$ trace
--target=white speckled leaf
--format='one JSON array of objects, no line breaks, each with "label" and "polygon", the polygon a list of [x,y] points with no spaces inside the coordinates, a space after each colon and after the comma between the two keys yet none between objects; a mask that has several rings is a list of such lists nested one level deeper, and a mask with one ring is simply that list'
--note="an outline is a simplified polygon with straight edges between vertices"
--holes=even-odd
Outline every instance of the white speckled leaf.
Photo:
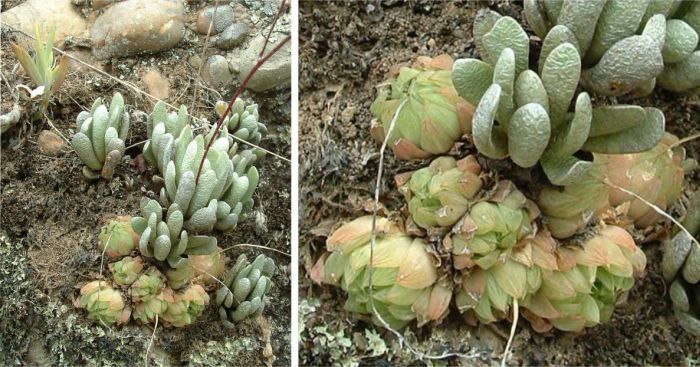
[{"label": "white speckled leaf", "polygon": [[688,282],[692,284],[697,284],[700,280],[700,248],[697,244],[693,243],[690,252],[687,257],[683,269],[682,274],[684,279]]},{"label": "white speckled leaf", "polygon": [[88,137],[88,136],[80,132],[76,133],[71,142],[71,146],[76,152],[81,161],[87,165],[90,169],[95,170],[101,170],[102,164],[98,159],[93,150],[92,143]]},{"label": "white speckled leaf", "polygon": [[557,185],[569,185],[581,180],[586,173],[592,166],[592,162],[580,160],[573,156],[563,156],[557,157],[546,152],[540,160],[541,165],[546,175],[552,184]]},{"label": "white speckled leaf", "polygon": [[672,281],[681,269],[684,263],[686,258],[690,252],[693,244],[690,237],[684,232],[679,232],[678,234],[664,243],[664,253],[661,265],[662,272],[664,279],[668,282]]},{"label": "white speckled leaf", "polygon": [[655,108],[646,108],[646,117],[640,124],[622,131],[591,138],[584,144],[584,149],[595,153],[616,154],[636,153],[648,150],[656,146],[663,136],[665,127],[665,118],[662,112]]},{"label": "white speckled leaf", "polygon": [[591,126],[592,114],[592,107],[590,97],[586,92],[579,94],[576,103],[575,112],[571,121],[555,136],[549,149],[554,154],[560,156],[567,156],[572,155],[582,147],[588,138]]},{"label": "white speckled leaf", "polygon": [[565,43],[556,47],[549,55],[544,63],[541,78],[549,99],[549,114],[553,130],[556,131],[564,122],[571,101],[577,88],[581,69],[581,62],[576,48],[571,43]]},{"label": "white speckled leaf", "polygon": [[538,61],[538,69],[541,75],[546,57],[558,46],[565,43],[570,43],[579,51],[578,42],[574,34],[566,27],[561,25],[557,25],[550,30],[544,39],[540,53],[540,57]]},{"label": "white speckled leaf", "polygon": [[196,185],[195,191],[186,214],[187,217],[191,217],[194,213],[196,211],[206,206],[209,201],[214,188],[216,186],[217,180],[216,173],[212,170],[207,170],[202,173]]},{"label": "white speckled leaf", "polygon": [[91,139],[94,152],[100,162],[104,162],[105,156],[105,133],[107,129],[108,119],[109,117],[107,108],[103,105],[100,105],[95,111],[92,117],[92,132]]},{"label": "white speckled leaf", "polygon": [[675,19],[669,19],[666,24],[666,31],[665,42],[662,51],[663,59],[665,64],[669,64],[679,62],[688,57],[696,48],[698,44],[698,35],[688,24],[683,21]]},{"label": "white speckled leaf", "polygon": [[483,40],[486,51],[489,55],[501,55],[502,51],[507,48],[512,49],[515,55],[515,65],[516,75],[528,68],[529,60],[529,38],[525,32],[516,20],[510,17],[503,17],[498,20],[490,31],[484,35]]},{"label": "white speckled leaf", "polygon": [[589,65],[595,64],[602,56],[606,50],[619,41],[625,38],[635,34],[640,25],[643,16],[650,0],[608,0],[604,7],[595,27],[595,33],[588,50],[584,59],[584,64]]},{"label": "white speckled leaf", "polygon": [[549,118],[546,111],[540,104],[534,103],[529,103],[519,108],[513,115],[508,128],[508,151],[511,158],[515,163],[522,167],[527,168],[534,166],[542,155],[548,144],[551,132]]},{"label": "white speckled leaf", "polygon": [[663,69],[663,61],[661,53],[654,40],[647,36],[631,36],[620,41],[607,51],[596,66],[583,72],[582,79],[585,88],[600,94],[611,96],[620,95],[645,84],[648,80],[657,76]]},{"label": "white speckled leaf", "polygon": [[692,54],[683,61],[675,64],[667,65],[663,72],[658,76],[657,81],[658,85],[665,89],[675,92],[680,92],[700,87],[700,49]]},{"label": "white speckled leaf", "polygon": [[496,159],[504,158],[508,156],[507,143],[507,137],[502,133],[495,130],[494,124],[494,120],[500,97],[501,87],[497,84],[493,84],[484,94],[480,102],[475,110],[472,122],[472,131],[475,145],[480,152],[488,157]]},{"label": "white speckled leaf", "polygon": [[594,137],[614,133],[627,129],[640,123],[646,118],[646,111],[642,107],[634,105],[610,105],[597,107],[593,109],[593,114],[589,136]]},{"label": "white speckled leaf", "polygon": [[498,84],[501,88],[498,108],[496,114],[496,120],[505,128],[507,128],[510,118],[514,110],[514,104],[513,97],[515,77],[515,56],[513,50],[509,48],[505,48],[502,52],[494,68],[493,81],[494,84]]},{"label": "white speckled leaf", "polygon": [[454,62],[452,76],[453,84],[459,95],[473,105],[477,105],[487,88],[491,85],[493,78],[493,67],[483,61],[475,59],[459,59]]},{"label": "white speckled leaf", "polygon": [[666,34],[666,19],[662,14],[657,14],[650,19],[646,24],[643,30],[642,34],[649,37],[654,40],[660,50],[662,50],[665,42]]},{"label": "white speckled leaf", "polygon": [[524,0],[523,5],[523,12],[526,20],[532,29],[540,38],[544,38],[550,26],[545,14],[544,5],[541,1],[537,0]]},{"label": "white speckled leaf", "polygon": [[547,93],[541,80],[537,74],[531,70],[526,70],[517,77],[515,84],[514,93],[516,108],[521,107],[529,103],[535,103],[540,104],[548,113],[549,109],[549,102]]},{"label": "white speckled leaf", "polygon": [[579,47],[581,48],[582,53],[586,53],[592,41],[596,28],[595,26],[607,0],[568,0],[563,2],[560,13],[557,19],[557,24],[563,25],[569,28],[577,37]]},{"label": "white speckled leaf", "polygon": [[492,29],[495,24],[502,16],[496,12],[487,9],[483,9],[478,11],[473,24],[473,36],[476,49],[483,60],[492,65],[495,64],[500,52],[493,55],[488,54],[484,46],[483,37]]}]

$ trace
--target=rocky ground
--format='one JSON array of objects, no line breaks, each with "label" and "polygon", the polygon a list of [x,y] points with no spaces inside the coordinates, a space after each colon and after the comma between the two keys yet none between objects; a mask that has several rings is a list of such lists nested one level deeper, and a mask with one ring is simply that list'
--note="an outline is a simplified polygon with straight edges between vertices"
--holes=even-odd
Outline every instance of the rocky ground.
[{"label": "rocky ground", "polygon": [[[309,279],[309,270],[324,250],[325,239],[336,222],[362,215],[373,192],[379,156],[379,146],[370,136],[370,104],[376,96],[376,86],[384,80],[392,65],[411,61],[418,55],[436,56],[445,53],[455,58],[476,57],[472,37],[472,22],[478,6],[492,5],[493,9],[522,21],[519,2],[501,1],[476,2],[402,1],[334,2],[321,5],[311,0],[300,5],[300,244],[300,315],[302,327],[300,361],[309,364],[369,365],[412,364],[442,365],[446,362],[422,358],[400,345],[392,334],[357,319],[343,310],[345,295],[337,288],[315,284]],[[662,251],[658,243],[648,243],[644,248],[649,264],[645,277],[633,288],[626,303],[618,308],[610,322],[577,334],[558,332],[537,334],[521,319],[514,342],[511,365],[697,365],[700,355],[700,340],[682,331],[673,315],[659,267]],[[438,328],[409,328],[405,336],[419,351],[435,355],[457,352],[470,357],[447,357],[448,365],[492,365],[499,361],[510,326],[507,322],[471,329],[454,313]],[[657,89],[650,97],[633,100],[621,97],[620,101],[655,106],[665,111],[668,131],[683,137],[699,133],[700,100],[696,97],[679,96]],[[409,164],[397,161],[387,153],[384,170],[382,203],[394,211],[404,202],[393,188],[393,174],[424,166],[422,162]],[[700,141],[694,140],[684,145],[690,157],[700,159]],[[686,176],[688,191],[697,187],[697,172]]]},{"label": "rocky ground", "polygon": [[[22,70],[10,46],[10,41],[28,47],[33,44],[19,31],[34,35],[34,21],[46,27],[56,25],[56,46],[84,63],[71,60],[68,76],[48,108],[47,116],[34,120],[24,113],[15,126],[3,134],[0,169],[0,365],[286,365],[290,363],[291,282],[290,277],[290,192],[291,163],[269,154],[258,167],[262,179],[255,195],[256,206],[251,216],[232,233],[215,233],[220,247],[227,248],[240,243],[265,246],[280,252],[249,247],[236,247],[226,253],[232,259],[245,252],[250,259],[263,251],[279,265],[264,315],[241,323],[231,330],[221,326],[216,308],[210,304],[195,324],[183,329],[159,327],[153,337],[152,325],[130,325],[108,328],[91,321],[71,304],[79,287],[100,273],[101,257],[96,245],[100,226],[117,215],[136,215],[141,197],[154,194],[151,173],[131,160],[139,155],[146,139],[145,120],[157,97],[174,106],[186,105],[192,116],[214,121],[214,102],[229,98],[255,62],[280,1],[216,1],[221,5],[213,11],[212,2],[176,0],[26,0],[0,1],[2,14],[0,112],[4,114],[12,110],[14,104],[32,105],[20,99],[21,85],[35,87]],[[70,138],[74,133],[76,115],[100,97],[109,100],[116,91],[123,95],[132,121],[126,157],[117,169],[114,181],[87,182],[81,172],[82,164],[60,135]],[[270,133],[261,141],[261,146],[283,157],[290,158],[290,52],[287,46],[257,73],[243,97],[254,100]],[[273,46],[291,31],[288,10],[278,22],[270,41]],[[210,37],[206,36],[211,18],[215,18]]]}]

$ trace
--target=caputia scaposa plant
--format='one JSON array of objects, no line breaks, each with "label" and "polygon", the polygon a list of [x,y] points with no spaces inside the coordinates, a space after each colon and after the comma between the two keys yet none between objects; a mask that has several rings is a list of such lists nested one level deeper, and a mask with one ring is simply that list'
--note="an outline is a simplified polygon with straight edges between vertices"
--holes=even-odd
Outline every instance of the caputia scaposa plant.
[{"label": "caputia scaposa plant", "polygon": [[581,80],[584,88],[595,93],[614,96],[630,92],[647,95],[658,84],[665,89],[677,92],[698,90],[700,86],[700,52],[697,48],[700,31],[700,2],[694,1],[660,0],[600,0],[578,1],[573,0],[551,1],[525,0],[524,5],[524,17],[536,34],[544,40],[542,48],[544,52],[552,50],[555,43],[565,40],[575,46],[582,57],[583,70]]},{"label": "caputia scaposa plant", "polygon": [[[580,150],[598,153],[618,154],[639,152],[652,148],[663,136],[665,120],[661,110],[628,105],[605,106],[593,108],[589,95],[585,92],[575,95],[581,73],[581,59],[576,47],[566,37],[545,39],[545,46],[540,54],[541,73],[529,70],[529,37],[515,20],[487,10],[479,12],[474,23],[475,44],[483,60],[473,59],[460,59],[455,62],[452,76],[455,87],[461,96],[469,102],[477,105],[472,122],[473,141],[479,152],[488,157],[498,159],[509,157],[519,166],[528,168],[540,163],[549,180],[556,185],[564,185],[580,179],[593,163],[573,155]],[[568,111],[575,96],[573,112]]]}]

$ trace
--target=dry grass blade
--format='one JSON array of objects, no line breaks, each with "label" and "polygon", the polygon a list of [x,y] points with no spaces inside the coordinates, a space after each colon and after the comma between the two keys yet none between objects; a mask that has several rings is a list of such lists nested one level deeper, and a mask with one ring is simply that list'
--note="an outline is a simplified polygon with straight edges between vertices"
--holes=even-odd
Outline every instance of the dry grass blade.
[{"label": "dry grass blade", "polygon": [[260,245],[248,244],[238,244],[227,248],[222,251],[223,252],[239,247],[249,247],[263,249],[268,250],[282,254],[286,256],[291,257],[291,255],[285,252],[269,247]]}]

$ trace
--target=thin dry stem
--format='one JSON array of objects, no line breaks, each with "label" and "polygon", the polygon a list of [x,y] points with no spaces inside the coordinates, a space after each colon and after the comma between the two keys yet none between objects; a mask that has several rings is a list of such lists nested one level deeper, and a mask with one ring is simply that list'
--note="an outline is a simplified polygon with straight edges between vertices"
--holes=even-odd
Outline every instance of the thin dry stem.
[{"label": "thin dry stem", "polygon": [[273,251],[282,254],[286,256],[291,257],[291,255],[285,252],[269,247],[260,245],[248,244],[236,244],[221,251],[224,252],[239,247],[250,247],[263,249]]},{"label": "thin dry stem", "polygon": [[698,246],[700,246],[700,242],[698,242],[695,238],[683,225],[670,215],[663,210],[657,206],[636,193],[625,188],[619,186],[606,179],[603,183],[628,194],[633,196],[638,199],[658,213],[673,222],[677,226]]},{"label": "thin dry stem", "polygon": [[155,316],[155,323],[152,335],[149,341],[146,351],[144,363],[146,367],[148,366],[150,349],[153,343],[155,336],[159,320],[158,313],[156,313]]},{"label": "thin dry stem", "polygon": [[515,334],[519,317],[519,307],[517,298],[513,298],[513,319],[510,332],[509,338],[506,345],[503,355],[501,363],[501,367],[505,367],[509,356],[511,347]]}]

